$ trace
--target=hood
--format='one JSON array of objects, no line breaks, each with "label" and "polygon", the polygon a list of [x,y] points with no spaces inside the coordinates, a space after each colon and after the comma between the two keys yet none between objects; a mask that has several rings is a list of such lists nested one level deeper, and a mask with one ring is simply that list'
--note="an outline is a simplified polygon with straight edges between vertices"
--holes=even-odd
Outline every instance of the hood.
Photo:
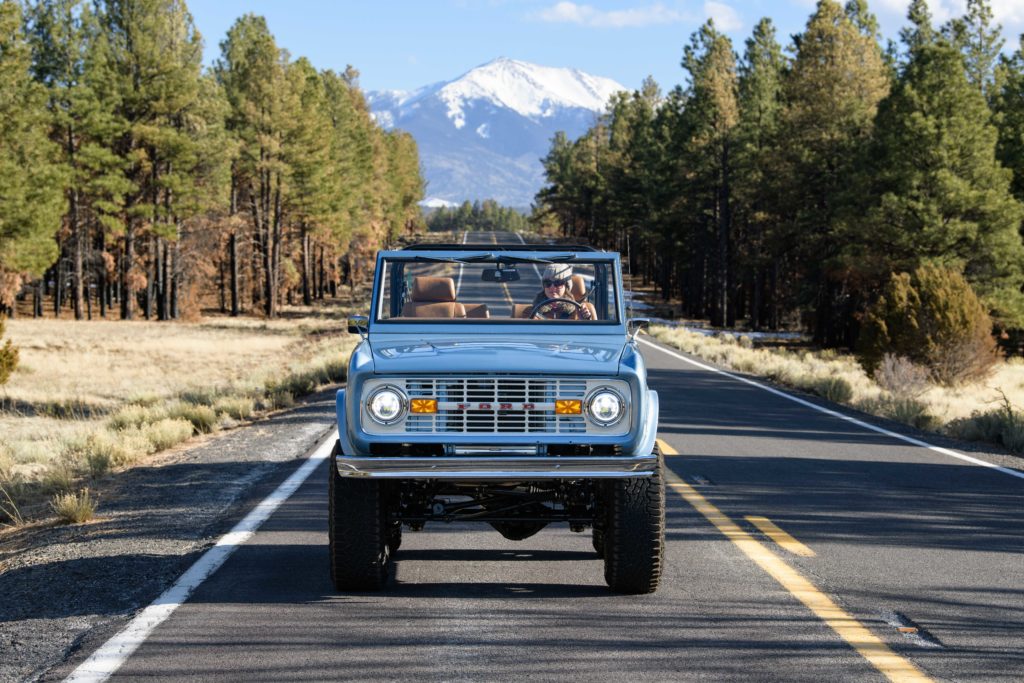
[{"label": "hood", "polygon": [[592,337],[576,342],[524,340],[510,338],[464,341],[448,338],[412,340],[407,334],[401,339],[370,339],[376,374],[440,373],[495,373],[616,375],[624,343],[621,337],[608,338]]}]

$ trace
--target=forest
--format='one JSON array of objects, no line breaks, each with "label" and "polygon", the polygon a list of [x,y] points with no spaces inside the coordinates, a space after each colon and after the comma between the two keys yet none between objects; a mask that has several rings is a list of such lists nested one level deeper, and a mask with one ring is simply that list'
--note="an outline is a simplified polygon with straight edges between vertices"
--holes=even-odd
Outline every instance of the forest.
[{"label": "forest", "polygon": [[354,69],[322,70],[279,47],[262,16],[240,16],[220,42],[220,55],[210,69],[202,67],[203,41],[183,0],[1,0],[0,5],[0,178],[0,313],[42,315],[44,303],[67,317],[166,320],[198,317],[205,295],[233,316],[248,311],[275,318],[282,302],[310,302],[367,276],[376,249],[419,225],[423,186],[416,143],[407,133],[383,131],[371,118]]},{"label": "forest", "polygon": [[467,200],[457,207],[441,207],[429,214],[425,220],[429,231],[452,232],[467,230],[472,231],[503,231],[520,232],[531,229],[527,216],[514,208],[501,206],[493,199],[471,202]]},{"label": "forest", "polygon": [[547,183],[537,196],[533,223],[628,254],[631,273],[656,287],[665,299],[681,300],[683,315],[721,326],[745,325],[752,329],[805,329],[820,346],[853,348],[869,320],[877,333],[895,297],[927,296],[912,289],[908,275],[920,271],[922,286],[939,286],[932,309],[937,318],[977,319],[974,312],[942,310],[942,285],[966,280],[966,295],[982,302],[992,330],[1008,350],[1019,347],[1024,320],[1024,243],[1024,38],[1018,50],[1007,55],[988,0],[968,0],[966,14],[937,27],[925,0],[913,0],[898,42],[884,41],[865,0],[820,0],[802,32],[783,47],[769,18],[758,21],[741,54],[710,20],[694,33],[682,51],[683,84],[666,93],[649,77],[638,91],[616,95],[603,116],[577,141],[557,135],[544,161]]}]

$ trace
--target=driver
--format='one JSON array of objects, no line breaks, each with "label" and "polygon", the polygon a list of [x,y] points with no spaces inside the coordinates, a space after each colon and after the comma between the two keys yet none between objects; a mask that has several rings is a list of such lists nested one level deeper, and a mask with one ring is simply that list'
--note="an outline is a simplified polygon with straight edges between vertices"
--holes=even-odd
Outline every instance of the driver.
[{"label": "driver", "polygon": [[567,264],[548,264],[542,274],[543,291],[537,294],[533,302],[533,307],[549,299],[562,299],[562,301],[553,301],[537,309],[537,317],[556,320],[589,320],[593,317],[588,307],[579,307],[569,302],[572,298],[569,292],[569,284],[573,269]]}]

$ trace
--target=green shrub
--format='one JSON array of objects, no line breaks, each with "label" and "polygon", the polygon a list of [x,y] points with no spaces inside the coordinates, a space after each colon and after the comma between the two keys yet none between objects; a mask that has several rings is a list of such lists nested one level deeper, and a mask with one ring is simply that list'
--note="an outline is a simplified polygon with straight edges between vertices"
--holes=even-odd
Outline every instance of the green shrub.
[{"label": "green shrub", "polygon": [[934,381],[949,386],[981,379],[988,375],[998,360],[996,343],[992,335],[992,321],[968,283],[958,272],[931,265],[923,265],[911,274],[893,274],[882,295],[867,313],[858,344],[861,361],[870,375],[874,374],[887,353],[907,358],[928,368]]},{"label": "green shrub", "polygon": [[19,358],[19,353],[17,349],[10,340],[3,342],[2,341],[5,330],[5,321],[3,316],[0,316],[0,341],[3,345],[0,345],[0,385],[5,384],[17,366]]},{"label": "green shrub", "polygon": [[68,492],[56,494],[52,499],[50,504],[53,511],[57,516],[59,520],[65,523],[83,523],[92,519],[95,513],[95,504],[90,495],[89,489],[85,488],[77,493]]}]

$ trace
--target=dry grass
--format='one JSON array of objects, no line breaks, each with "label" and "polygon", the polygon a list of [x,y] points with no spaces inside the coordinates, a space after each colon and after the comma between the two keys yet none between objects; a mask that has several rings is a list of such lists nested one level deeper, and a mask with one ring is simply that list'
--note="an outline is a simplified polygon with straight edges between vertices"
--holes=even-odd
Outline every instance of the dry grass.
[{"label": "dry grass", "polygon": [[748,374],[761,376],[782,384],[820,395],[827,399],[923,429],[935,430],[961,437],[1001,443],[1012,450],[1024,453],[1024,420],[1019,407],[1024,405],[1024,362],[1018,359],[1002,363],[988,379],[979,383],[952,388],[938,386],[914,387],[913,395],[887,390],[866,374],[854,357],[829,351],[813,352],[797,352],[779,348],[753,348],[749,341],[728,336],[708,336],[682,329],[655,326],[650,334],[660,341],[724,367]]},{"label": "dry grass", "polygon": [[91,520],[95,514],[95,503],[90,495],[89,489],[85,488],[76,493],[70,492],[56,494],[51,500],[50,507],[60,522],[80,524]]},{"label": "dry grass", "polygon": [[[21,364],[0,392],[0,478],[15,505],[39,500],[42,494],[71,492],[77,480],[97,478],[190,438],[195,433],[208,433],[275,408],[291,405],[295,397],[344,379],[348,354],[358,338],[344,331],[348,309],[286,307],[280,320],[215,317],[199,323],[175,323],[45,320],[9,320],[6,332],[21,351]],[[0,523],[14,518],[0,510]]]}]

